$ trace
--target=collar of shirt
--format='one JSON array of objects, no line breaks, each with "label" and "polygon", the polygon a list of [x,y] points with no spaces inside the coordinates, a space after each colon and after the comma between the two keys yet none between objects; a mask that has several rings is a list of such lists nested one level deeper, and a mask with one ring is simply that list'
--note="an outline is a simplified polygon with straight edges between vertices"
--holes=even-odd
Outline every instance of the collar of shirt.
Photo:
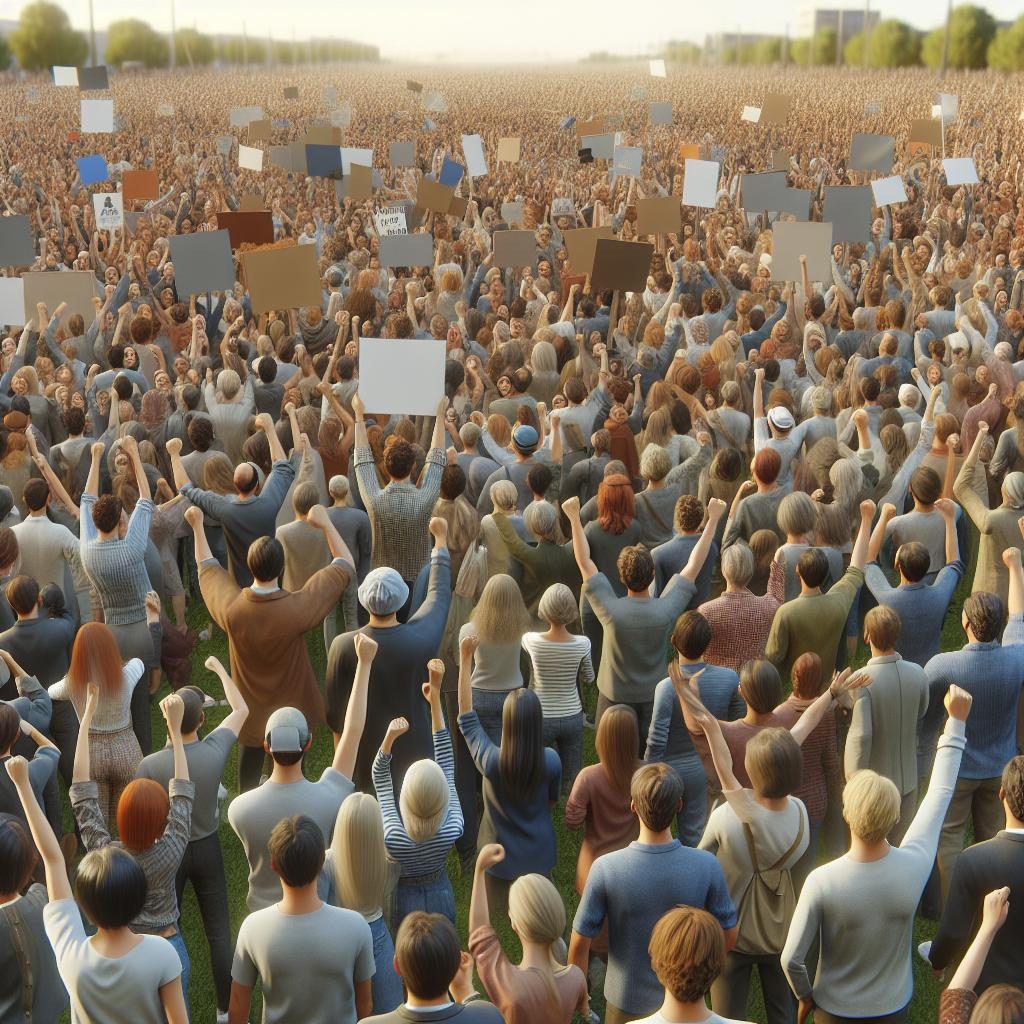
[{"label": "collar of shirt", "polygon": [[264,595],[272,594],[277,592],[281,589],[278,585],[270,586],[259,586],[254,583],[250,588],[253,593]]},{"label": "collar of shirt", "polygon": [[888,655],[876,656],[869,659],[867,663],[869,665],[882,664],[889,664],[903,659],[900,654],[894,653],[895,654]]},{"label": "collar of shirt", "polygon": [[406,1003],[405,1008],[414,1013],[436,1013],[451,1009],[455,1005],[451,1000],[441,1005],[425,1006],[412,1006]]},{"label": "collar of shirt", "polygon": [[1024,837],[1024,829],[1020,828],[1011,828],[1007,827],[1002,830],[1006,833],[1011,835]]}]

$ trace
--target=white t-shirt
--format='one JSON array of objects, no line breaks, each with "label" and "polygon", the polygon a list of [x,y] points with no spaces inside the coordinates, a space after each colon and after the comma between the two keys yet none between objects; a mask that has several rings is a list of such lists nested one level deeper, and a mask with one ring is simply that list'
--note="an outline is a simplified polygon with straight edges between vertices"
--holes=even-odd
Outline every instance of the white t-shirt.
[{"label": "white t-shirt", "polygon": [[165,938],[144,934],[139,944],[124,956],[117,958],[104,957],[94,949],[86,934],[77,904],[71,898],[50,902],[44,909],[44,923],[47,936],[54,950],[60,975],[71,998],[72,1024],[87,1024],[101,1021],[105,1024],[167,1024],[159,989],[181,976],[182,967],[178,954]]},{"label": "white t-shirt", "polygon": [[[723,1018],[719,1015],[712,1012],[699,1024],[750,1024],[750,1022],[743,1022],[732,1019]],[[653,1015],[635,1022],[635,1024],[676,1024],[666,1017],[659,1011]]]}]

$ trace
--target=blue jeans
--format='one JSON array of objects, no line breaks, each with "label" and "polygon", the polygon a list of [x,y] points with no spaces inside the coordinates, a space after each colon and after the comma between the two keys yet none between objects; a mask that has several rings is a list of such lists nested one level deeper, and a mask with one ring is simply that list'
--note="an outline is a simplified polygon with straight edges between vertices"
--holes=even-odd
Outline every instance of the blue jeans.
[{"label": "blue jeans", "polygon": [[682,807],[677,816],[678,838],[683,845],[693,848],[697,846],[703,834],[708,814],[707,777],[702,763],[698,757],[693,759],[668,761],[670,765],[678,773],[684,784],[684,790]]},{"label": "blue jeans", "polygon": [[432,881],[419,884],[406,884],[400,879],[393,895],[392,923],[393,932],[397,933],[404,917],[416,911],[444,914],[455,925],[456,913],[454,896],[450,879],[443,868],[439,877]]},{"label": "blue jeans", "polygon": [[404,991],[402,982],[394,968],[394,947],[392,938],[382,915],[369,924],[373,941],[374,958],[376,969],[372,981],[373,1014],[389,1014],[402,1003],[404,998]]},{"label": "blue jeans", "polygon": [[188,990],[190,974],[190,961],[186,946],[182,935],[180,929],[167,939],[178,954],[182,966],[181,983],[186,1009],[188,1006]]},{"label": "blue jeans", "polygon": [[477,713],[484,731],[496,746],[500,745],[502,725],[502,713],[505,700],[509,691],[495,691],[472,688],[472,695],[473,708]]},{"label": "blue jeans", "polygon": [[570,789],[581,767],[582,755],[584,715],[582,711],[572,715],[554,718],[544,718],[543,727],[543,742],[545,747],[556,748],[561,762],[562,770],[561,784],[563,791]]}]

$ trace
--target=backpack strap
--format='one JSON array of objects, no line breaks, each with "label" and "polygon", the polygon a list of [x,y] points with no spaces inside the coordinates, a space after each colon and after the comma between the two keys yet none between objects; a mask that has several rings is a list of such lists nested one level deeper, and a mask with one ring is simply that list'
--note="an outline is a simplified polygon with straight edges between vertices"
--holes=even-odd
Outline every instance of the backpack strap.
[{"label": "backpack strap", "polygon": [[[804,816],[802,811],[799,815],[799,825],[796,837],[789,849],[782,855],[772,867],[766,870],[773,871],[782,870],[782,866],[796,851],[802,841],[804,834]],[[758,863],[753,832],[748,822],[743,822],[743,828],[748,850],[755,874],[760,874],[762,870]]]}]

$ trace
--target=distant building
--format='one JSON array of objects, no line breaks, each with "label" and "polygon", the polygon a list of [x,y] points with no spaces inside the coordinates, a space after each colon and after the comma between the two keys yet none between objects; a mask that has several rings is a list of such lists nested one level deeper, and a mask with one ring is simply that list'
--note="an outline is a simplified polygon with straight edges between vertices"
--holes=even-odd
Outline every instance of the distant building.
[{"label": "distant building", "polygon": [[719,32],[705,36],[704,51],[705,61],[709,63],[720,63],[727,52],[734,57],[738,45],[741,51],[749,47],[754,46],[763,41],[778,38],[777,34],[765,34],[734,32]]},{"label": "distant building", "polygon": [[[795,35],[799,38],[810,38],[825,29],[831,29],[837,32],[841,49],[854,36],[865,30],[865,13],[864,6],[844,8],[829,8],[803,7],[798,16]],[[878,23],[881,15],[873,10],[867,14],[866,29],[870,32]]]}]

